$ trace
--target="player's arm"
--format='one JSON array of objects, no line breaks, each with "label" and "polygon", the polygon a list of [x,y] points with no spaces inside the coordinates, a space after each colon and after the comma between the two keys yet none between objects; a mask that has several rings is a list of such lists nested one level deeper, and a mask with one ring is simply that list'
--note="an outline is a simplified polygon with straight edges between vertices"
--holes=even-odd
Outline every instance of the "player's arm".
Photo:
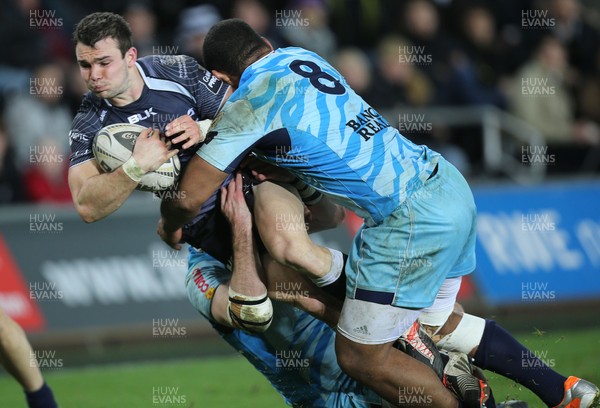
[{"label": "player's arm", "polygon": [[204,141],[209,128],[212,122],[210,119],[200,121],[196,121],[189,115],[183,115],[168,123],[165,129],[165,136],[169,138],[173,144],[184,143],[181,148],[186,149]]},{"label": "player's arm", "polygon": [[161,203],[161,218],[159,221],[157,232],[163,241],[173,248],[180,250],[181,231],[181,227],[192,220],[198,213],[203,204],[208,200],[214,191],[218,189],[229,174],[219,170],[197,155],[194,155],[190,160],[183,173],[178,189],[181,193],[178,199],[170,200],[163,200]]},{"label": "player's arm", "polygon": [[68,180],[75,208],[83,220],[88,223],[97,221],[109,215],[118,209],[130,195],[137,185],[140,177],[148,172],[155,170],[177,153],[177,150],[169,150],[167,145],[160,139],[157,131],[150,133],[150,128],[140,133],[134,148],[132,158],[118,169],[110,173],[104,173],[93,159],[74,166],[69,169]]},{"label": "player's arm", "polygon": [[187,149],[205,140],[206,134],[211,123],[219,110],[233,92],[232,88],[208,72],[191,57],[185,57],[187,66],[187,76],[183,83],[187,87],[191,94],[195,96],[197,112],[205,120],[196,121],[189,115],[183,115],[168,123],[165,129],[165,136],[169,138],[173,144],[183,143],[182,148]]},{"label": "player's arm", "polygon": [[272,321],[272,307],[271,302],[267,295],[267,288],[259,275],[256,259],[252,228],[252,216],[246,204],[242,187],[242,177],[239,173],[226,187],[221,188],[221,210],[231,225],[233,250],[233,267],[231,279],[229,283],[227,311],[232,325],[251,332],[262,332],[266,330]]}]

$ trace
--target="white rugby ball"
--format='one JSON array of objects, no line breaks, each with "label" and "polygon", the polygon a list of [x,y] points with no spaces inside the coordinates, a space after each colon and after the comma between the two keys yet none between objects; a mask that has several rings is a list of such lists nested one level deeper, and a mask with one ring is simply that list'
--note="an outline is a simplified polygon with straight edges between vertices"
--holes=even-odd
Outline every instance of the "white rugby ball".
[{"label": "white rugby ball", "polygon": [[[93,154],[101,168],[106,172],[111,172],[118,168],[131,157],[138,136],[146,128],[140,125],[124,123],[118,123],[109,125],[101,129],[96,136],[93,143]],[[180,162],[178,156],[175,155],[157,169],[144,175],[136,188],[145,191],[160,191],[168,189],[174,185],[180,173]]]}]

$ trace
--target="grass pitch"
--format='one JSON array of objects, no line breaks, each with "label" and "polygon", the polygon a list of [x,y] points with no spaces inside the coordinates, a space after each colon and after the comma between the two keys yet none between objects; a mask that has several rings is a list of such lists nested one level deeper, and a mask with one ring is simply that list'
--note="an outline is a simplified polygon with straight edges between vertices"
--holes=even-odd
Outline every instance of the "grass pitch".
[{"label": "grass pitch", "polygon": [[[234,356],[153,363],[142,363],[53,370],[44,370],[45,378],[52,387],[62,408],[111,408],[115,407],[140,408],[195,407],[228,408],[285,407],[283,400],[264,378],[243,357]],[[554,330],[547,332],[520,333],[516,336],[548,364],[565,375],[577,375],[600,385],[600,328],[572,330]],[[497,401],[507,398],[526,400],[532,408],[545,407],[533,394],[523,387],[492,373],[487,372]],[[22,392],[16,382],[4,374],[0,379],[0,408],[26,408]]]}]

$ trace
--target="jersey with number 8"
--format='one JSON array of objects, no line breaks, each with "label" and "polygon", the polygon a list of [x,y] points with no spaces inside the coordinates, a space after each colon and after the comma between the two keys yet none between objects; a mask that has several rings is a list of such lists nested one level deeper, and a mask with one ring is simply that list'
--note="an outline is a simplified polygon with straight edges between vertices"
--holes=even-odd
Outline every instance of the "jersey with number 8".
[{"label": "jersey with number 8", "polygon": [[202,158],[222,171],[232,172],[244,156],[251,150],[269,162],[287,168],[307,183],[363,217],[368,225],[377,225],[426,181],[435,167],[440,155],[425,146],[417,145],[405,138],[347,85],[343,77],[327,62],[315,54],[300,48],[284,48],[275,51],[252,64],[242,75],[238,89],[234,92],[213,124],[213,139],[197,152]]}]

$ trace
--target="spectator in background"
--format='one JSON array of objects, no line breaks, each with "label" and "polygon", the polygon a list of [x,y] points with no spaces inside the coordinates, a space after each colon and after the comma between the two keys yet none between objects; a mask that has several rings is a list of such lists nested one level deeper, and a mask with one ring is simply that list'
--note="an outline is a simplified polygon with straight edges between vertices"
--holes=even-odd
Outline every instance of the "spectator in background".
[{"label": "spectator in background", "polygon": [[568,65],[566,51],[560,42],[555,38],[548,36],[542,40],[533,57],[516,74],[511,91],[511,111],[534,126],[540,131],[550,144],[569,143],[573,141],[573,128],[574,122],[573,109],[574,105],[567,85]]},{"label": "spectator in background", "polygon": [[[418,64],[419,60],[412,57],[421,57],[410,52],[412,45],[405,39],[395,36],[385,37],[379,44],[376,53],[376,67],[377,71],[372,90],[372,104],[379,109],[390,109],[400,105],[423,106],[430,104],[434,100],[435,92],[433,84],[421,70]],[[426,63],[430,59],[424,58]]]},{"label": "spectator in background", "polygon": [[368,103],[377,109],[381,108],[377,105],[373,103],[377,101],[377,97],[372,89],[373,77],[371,64],[367,56],[360,49],[351,47],[341,49],[337,52],[332,60],[332,64],[342,75],[353,90],[362,97]]},{"label": "spectator in background", "polygon": [[462,12],[463,19],[461,24],[463,41],[463,49],[472,62],[477,77],[480,83],[486,86],[492,87],[498,85],[502,75],[507,71],[505,65],[507,58],[507,46],[500,38],[497,32],[496,22],[494,17],[488,9],[482,6],[471,6]]},{"label": "spectator in background", "polygon": [[[280,29],[283,37],[287,41],[292,45],[304,48],[314,52],[323,58],[329,61],[335,53],[336,47],[336,37],[329,27],[329,11],[325,0],[294,0],[289,3],[288,10],[276,10],[275,26]],[[280,12],[279,17],[276,12]]]},{"label": "spectator in background", "polygon": [[583,170],[582,163],[589,169],[599,166],[585,162],[590,150],[590,145],[600,145],[600,133],[597,125],[588,120],[576,119],[574,110],[575,100],[569,89],[569,73],[570,69],[566,50],[559,40],[551,36],[547,36],[542,41],[536,51],[533,58],[520,69],[515,77],[511,97],[512,110],[517,115],[529,122],[539,130],[547,140],[549,154],[556,156],[554,166],[548,167],[551,172],[567,172]]},{"label": "spectator in background", "polygon": [[232,18],[238,18],[243,20],[247,23],[258,33],[269,40],[275,49],[287,46],[286,41],[282,38],[281,33],[276,30],[272,23],[273,17],[272,12],[267,9],[264,4],[257,0],[236,0],[233,5],[232,10]]},{"label": "spectator in background", "polygon": [[449,35],[440,30],[439,21],[439,13],[433,4],[428,0],[410,0],[404,8],[403,21],[399,26],[403,28],[411,44],[411,47],[408,51],[416,57],[428,57],[431,62],[422,64],[420,67],[437,86],[447,82],[450,75],[450,68],[449,63],[452,50],[456,49],[456,41]]},{"label": "spectator in background", "polygon": [[58,153],[59,147],[54,138],[49,137],[38,141],[34,152],[31,156],[32,163],[26,168],[24,177],[26,192],[28,200],[37,203],[71,204],[71,195],[68,183],[68,156]]},{"label": "spectator in background", "polygon": [[156,51],[156,47],[166,46],[166,42],[162,44],[156,34],[156,17],[152,9],[142,2],[135,2],[128,5],[123,14],[123,16],[129,24],[132,31],[132,37],[133,43],[138,51],[138,58],[149,55],[160,53]]},{"label": "spectator in background", "polygon": [[11,204],[21,202],[25,200],[25,195],[21,173],[16,163],[16,157],[10,140],[4,129],[4,127],[0,122],[0,205]]},{"label": "spectator in background", "polygon": [[449,76],[440,84],[439,103],[453,105],[493,105],[504,108],[506,104],[505,96],[498,87],[505,57],[502,53],[500,44],[497,38],[494,18],[486,8],[476,6],[467,9],[463,14],[462,32],[464,40],[462,46],[456,45],[449,54]]},{"label": "spectator in background", "polygon": [[556,20],[552,30],[555,37],[559,40],[567,50],[570,65],[576,68],[583,73],[590,73],[595,65],[595,57],[600,45],[600,33],[583,19],[583,8],[578,0],[552,0],[550,4],[550,15]]},{"label": "spectator in background", "polygon": [[204,43],[204,39],[209,30],[213,25],[222,19],[216,8],[211,5],[201,5],[184,9],[180,15],[180,21],[177,30],[177,42],[181,47],[178,53],[188,55],[193,57],[202,65],[202,47]]},{"label": "spectator in background", "polygon": [[385,35],[392,31],[393,20],[388,17],[394,14],[398,6],[398,2],[394,0],[364,1],[332,0],[328,2],[331,8],[331,25],[338,41],[343,46],[352,46],[364,49],[370,48],[380,40]]},{"label": "spectator in background", "polygon": [[[37,7],[38,0],[27,1],[9,0],[7,5],[4,1],[0,10],[0,52],[0,90],[13,91],[28,86],[30,71],[42,62],[49,52],[44,46],[44,42],[40,30],[30,28],[29,7]],[[23,51],[26,46],[26,52]]]},{"label": "spectator in background", "polygon": [[4,116],[7,133],[16,149],[19,166],[23,168],[31,164],[30,154],[38,147],[37,143],[41,140],[52,139],[57,147],[56,154],[67,155],[68,150],[68,136],[71,126],[72,117],[69,108],[64,104],[65,82],[64,73],[59,65],[51,63],[38,67],[30,79],[30,84],[26,91],[22,91],[7,98]]}]

